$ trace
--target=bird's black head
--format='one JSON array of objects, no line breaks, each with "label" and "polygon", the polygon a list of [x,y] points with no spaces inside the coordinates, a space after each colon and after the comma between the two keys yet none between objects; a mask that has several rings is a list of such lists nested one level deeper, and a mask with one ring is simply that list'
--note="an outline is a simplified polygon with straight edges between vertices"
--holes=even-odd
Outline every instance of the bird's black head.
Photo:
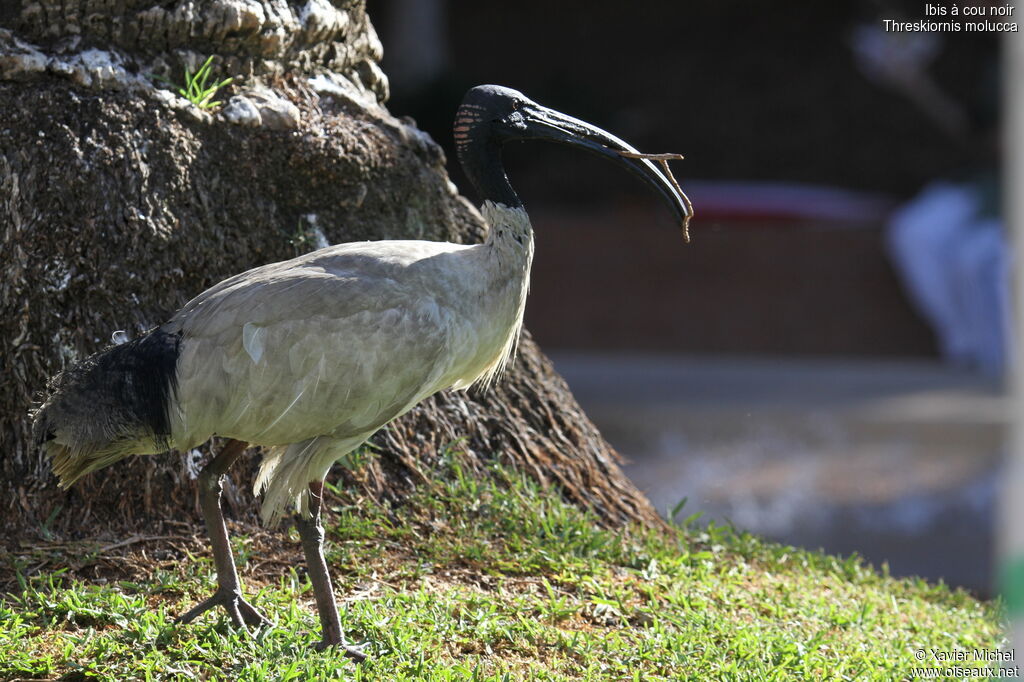
[{"label": "bird's black head", "polygon": [[482,85],[470,89],[465,96],[458,110],[454,126],[454,137],[460,158],[471,143],[486,138],[494,138],[500,142],[504,131],[521,124],[522,115],[517,112],[528,104],[533,104],[525,95],[513,89],[495,85]]},{"label": "bird's black head", "polygon": [[454,126],[456,149],[460,162],[482,198],[509,206],[521,206],[505,175],[500,156],[501,147],[505,142],[538,139],[576,146],[618,163],[638,175],[661,194],[669,203],[684,229],[692,213],[689,200],[668,173],[663,171],[626,142],[588,123],[537,104],[517,90],[496,85],[481,85],[468,90],[458,110]]}]

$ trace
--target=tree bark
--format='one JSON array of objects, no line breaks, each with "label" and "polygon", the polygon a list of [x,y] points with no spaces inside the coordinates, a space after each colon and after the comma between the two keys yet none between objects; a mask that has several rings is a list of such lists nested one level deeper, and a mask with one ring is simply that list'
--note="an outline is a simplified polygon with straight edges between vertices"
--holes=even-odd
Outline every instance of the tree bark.
[{"label": "tree bark", "polygon": [[[157,518],[197,518],[194,487],[203,451],[133,458],[90,476],[71,491],[58,491],[47,463],[29,438],[29,412],[48,376],[105,346],[115,329],[135,335],[162,322],[191,297],[224,278],[259,264],[292,257],[323,242],[402,238],[478,242],[486,229],[478,213],[456,193],[445,172],[443,151],[423,133],[386,112],[387,79],[377,66],[382,52],[362,1],[217,0],[198,6],[184,0],[23,0],[0,8],[0,415],[0,536],[14,537],[45,522],[50,532],[75,534],[142,524]],[[441,393],[387,427],[375,439],[380,453],[354,478],[377,499],[398,498],[431,476],[446,448],[455,447],[480,468],[497,457],[562,490],[569,499],[596,511],[607,524],[657,523],[657,514],[620,471],[617,455],[592,425],[526,333],[516,363],[499,385],[483,393]],[[236,82],[217,95],[227,106],[204,112],[175,94],[184,66],[194,67],[213,54],[217,78],[232,75]],[[248,491],[258,457],[249,457],[225,493],[236,514],[251,515],[256,506]]]}]

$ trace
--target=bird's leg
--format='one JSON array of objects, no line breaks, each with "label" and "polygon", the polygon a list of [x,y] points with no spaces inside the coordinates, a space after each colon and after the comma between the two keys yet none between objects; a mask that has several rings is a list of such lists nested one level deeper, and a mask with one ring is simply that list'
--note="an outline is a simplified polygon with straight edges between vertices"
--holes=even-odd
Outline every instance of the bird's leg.
[{"label": "bird's leg", "polygon": [[312,585],[322,628],[322,639],[316,646],[316,650],[322,650],[330,646],[341,646],[348,657],[358,662],[365,660],[366,655],[357,648],[347,645],[343,636],[330,577],[323,552],[324,530],[320,519],[323,489],[323,481],[309,484],[309,502],[310,518],[298,514],[296,521],[307,563],[307,568]]},{"label": "bird's leg", "polygon": [[244,628],[248,626],[255,627],[271,622],[243,598],[222,512],[221,503],[223,476],[231,465],[245,450],[247,443],[233,439],[228,441],[219,454],[204,467],[199,477],[200,498],[206,527],[212,546],[219,587],[214,594],[177,619],[178,623],[188,623],[204,612],[218,605],[225,608],[234,626]]}]

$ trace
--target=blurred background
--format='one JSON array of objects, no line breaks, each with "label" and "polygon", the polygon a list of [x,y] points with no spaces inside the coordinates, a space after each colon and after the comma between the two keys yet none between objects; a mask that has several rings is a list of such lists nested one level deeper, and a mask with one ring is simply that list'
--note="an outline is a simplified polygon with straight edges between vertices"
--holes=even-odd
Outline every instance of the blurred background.
[{"label": "blurred background", "polygon": [[608,163],[549,145],[522,145],[505,151],[509,176],[527,206],[536,232],[536,257],[526,323],[608,439],[631,461],[626,471],[666,514],[685,498],[679,518],[695,513],[785,542],[863,556],[899,575],[916,574],[991,594],[994,494],[1003,455],[1006,249],[999,212],[999,33],[885,33],[882,19],[919,20],[925,3],[832,2],[824,3],[541,1],[478,3],[465,0],[369,0],[369,10],[384,44],[393,114],[410,116],[445,147],[453,179],[467,196],[476,198],[453,163],[450,124],[463,92],[477,83],[496,83],[520,89],[535,100],[603,127],[647,152],[682,152],[673,170],[695,205],[691,244],[685,244],[669,213],[644,186]]}]

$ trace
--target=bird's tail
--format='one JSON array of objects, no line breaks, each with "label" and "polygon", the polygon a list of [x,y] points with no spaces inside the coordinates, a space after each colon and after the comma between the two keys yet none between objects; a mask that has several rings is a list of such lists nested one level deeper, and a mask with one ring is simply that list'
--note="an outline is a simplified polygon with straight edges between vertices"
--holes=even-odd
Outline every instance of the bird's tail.
[{"label": "bird's tail", "polygon": [[264,453],[262,463],[254,485],[254,494],[264,494],[261,510],[261,518],[266,525],[275,526],[290,510],[304,517],[309,517],[309,485],[323,480],[331,466],[336,462],[348,465],[346,457],[368,437],[369,433],[348,439],[338,440],[326,437],[317,437],[292,444],[268,448]]},{"label": "bird's tail", "polygon": [[41,405],[33,414],[33,436],[51,460],[54,473],[59,477],[61,487],[67,488],[84,475],[132,454],[151,454],[168,449],[170,434],[170,407],[176,391],[176,375],[180,337],[157,328],[138,338],[103,350],[53,377],[48,384],[47,393]]}]

